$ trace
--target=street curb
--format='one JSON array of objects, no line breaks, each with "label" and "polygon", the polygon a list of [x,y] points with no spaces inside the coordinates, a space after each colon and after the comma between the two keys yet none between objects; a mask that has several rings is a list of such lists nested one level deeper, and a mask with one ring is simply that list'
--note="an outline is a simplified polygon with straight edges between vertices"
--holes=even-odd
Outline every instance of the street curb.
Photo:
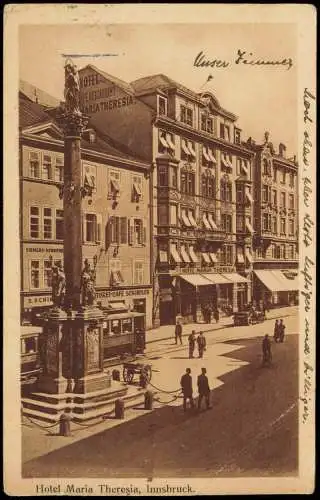
[{"label": "street curb", "polygon": [[[161,341],[171,340],[175,337],[174,336],[173,334],[172,336],[163,338],[159,338],[146,341],[146,344],[150,344]],[[207,330],[203,333],[209,333],[232,327],[234,325],[230,324],[226,324],[228,325],[219,326],[218,328],[210,329]],[[287,314],[285,315],[275,316],[271,318],[268,318],[264,321],[273,320],[294,316],[294,314]],[[188,334],[183,334],[182,337],[187,337],[190,335]]]}]

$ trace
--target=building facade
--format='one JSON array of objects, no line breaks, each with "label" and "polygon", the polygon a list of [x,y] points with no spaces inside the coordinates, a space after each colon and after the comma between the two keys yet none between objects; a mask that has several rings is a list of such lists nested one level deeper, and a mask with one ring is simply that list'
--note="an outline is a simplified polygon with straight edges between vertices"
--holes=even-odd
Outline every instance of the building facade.
[{"label": "building facade", "polygon": [[153,295],[153,325],[174,323],[179,315],[186,321],[202,321],[208,304],[213,309],[233,311],[252,300],[252,287],[253,195],[252,191],[254,150],[243,143],[236,116],[223,108],[212,93],[197,94],[163,75],[155,75],[129,83],[123,82],[90,65],[80,70],[80,79],[83,111],[89,114],[94,127],[117,144],[128,148],[146,161],[153,164],[152,188],[153,196],[153,208],[150,221],[154,233],[152,269]]},{"label": "building facade", "polygon": [[[96,291],[98,304],[104,307],[120,309],[126,307],[146,314],[146,328],[152,327],[152,290],[150,256],[152,236],[150,230],[150,164],[115,148],[92,128],[87,128],[81,141],[83,177],[83,194],[82,234],[83,256],[96,270]],[[51,304],[51,264],[59,262],[63,265],[63,244],[64,230],[62,192],[63,188],[64,143],[62,133],[49,112],[39,103],[20,93],[20,232],[21,258],[21,308],[22,322],[34,322],[36,316]]]},{"label": "building facade", "polygon": [[256,299],[261,300],[275,306],[280,305],[298,304],[298,224],[299,220],[298,207],[298,165],[295,157],[289,158],[284,144],[280,143],[277,152],[269,139],[269,135],[266,131],[264,143],[259,145],[248,141],[255,152],[254,174],[253,178],[254,192],[254,225],[255,231],[253,243],[254,265],[253,283]]}]

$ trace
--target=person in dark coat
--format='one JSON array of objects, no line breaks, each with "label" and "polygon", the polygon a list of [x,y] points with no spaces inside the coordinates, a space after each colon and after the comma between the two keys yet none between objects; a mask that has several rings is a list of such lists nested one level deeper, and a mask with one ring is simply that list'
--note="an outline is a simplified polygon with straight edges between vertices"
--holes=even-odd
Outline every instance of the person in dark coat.
[{"label": "person in dark coat", "polygon": [[268,334],[266,334],[263,339],[262,343],[263,363],[264,364],[270,363],[272,359],[271,346],[271,344],[270,339]]},{"label": "person in dark coat", "polygon": [[200,409],[203,396],[205,399],[207,409],[211,408],[210,405],[210,389],[209,385],[208,378],[206,375],[206,368],[202,368],[201,371],[202,372],[198,377],[197,381],[199,397],[198,400],[198,409]]},{"label": "person in dark coat", "polygon": [[176,345],[178,342],[178,338],[180,341],[181,346],[182,344],[182,326],[179,320],[178,319],[175,329],[175,341]]},{"label": "person in dark coat", "polygon": [[188,338],[189,346],[189,357],[190,359],[193,358],[194,348],[195,350],[196,334],[194,330],[193,330],[191,334],[190,334]]},{"label": "person in dark coat", "polygon": [[194,408],[193,393],[192,382],[192,378],[190,374],[192,369],[188,368],[187,368],[185,374],[181,377],[181,381],[180,382],[182,390],[183,396],[183,408],[185,412],[187,408],[187,400],[189,400],[191,408]]},{"label": "person in dark coat", "polygon": [[219,321],[219,312],[217,308],[216,308],[214,312],[214,318],[217,324]]},{"label": "person in dark coat", "polygon": [[284,342],[285,330],[286,327],[285,326],[282,319],[281,318],[279,325],[279,340],[282,344]]},{"label": "person in dark coat", "polygon": [[203,356],[203,354],[206,349],[206,339],[204,336],[202,331],[201,330],[197,339],[198,349],[199,354],[199,358],[202,358]]},{"label": "person in dark coat", "polygon": [[279,324],[278,320],[275,321],[274,330],[274,341],[277,342],[279,341]]}]

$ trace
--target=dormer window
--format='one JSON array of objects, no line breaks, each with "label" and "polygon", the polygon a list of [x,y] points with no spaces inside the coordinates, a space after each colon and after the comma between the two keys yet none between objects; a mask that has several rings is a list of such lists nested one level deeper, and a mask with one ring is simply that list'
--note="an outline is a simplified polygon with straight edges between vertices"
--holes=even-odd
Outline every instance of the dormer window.
[{"label": "dormer window", "polygon": [[158,96],[158,114],[161,115],[167,115],[167,99],[161,96]]},{"label": "dormer window", "polygon": [[201,117],[201,130],[212,134],[213,132],[213,119],[209,117],[205,114],[202,114]]}]

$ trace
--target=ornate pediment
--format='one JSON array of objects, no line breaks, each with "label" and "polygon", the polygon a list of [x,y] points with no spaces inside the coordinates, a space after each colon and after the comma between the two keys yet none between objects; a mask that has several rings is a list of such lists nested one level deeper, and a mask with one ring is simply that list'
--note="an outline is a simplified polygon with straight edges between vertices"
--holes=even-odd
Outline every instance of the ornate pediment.
[{"label": "ornate pediment", "polygon": [[32,135],[41,138],[60,140],[64,139],[63,138],[62,130],[53,122],[42,123],[43,124],[34,125],[23,128],[22,132],[23,134]]}]

